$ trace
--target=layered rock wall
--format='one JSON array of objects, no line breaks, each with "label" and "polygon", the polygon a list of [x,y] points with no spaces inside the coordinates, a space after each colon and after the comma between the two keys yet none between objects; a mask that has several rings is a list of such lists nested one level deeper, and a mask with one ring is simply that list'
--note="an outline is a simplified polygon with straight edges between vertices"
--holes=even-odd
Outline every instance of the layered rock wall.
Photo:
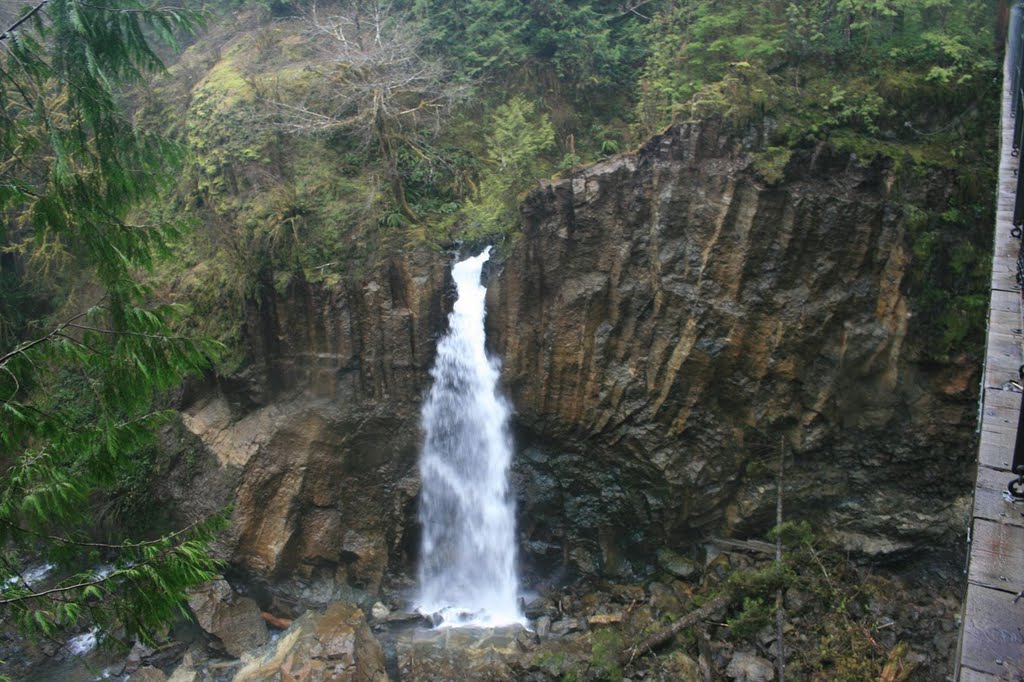
[{"label": "layered rock wall", "polygon": [[519,463],[526,526],[539,552],[561,545],[579,566],[628,571],[622,557],[659,544],[681,546],[697,534],[758,531],[773,524],[778,451],[787,450],[786,502],[792,516],[815,519],[852,548],[884,554],[929,543],[946,544],[961,534],[975,405],[975,369],[967,364],[935,366],[919,361],[908,335],[911,312],[902,287],[911,258],[905,246],[902,215],[890,194],[891,173],[822,147],[795,152],[778,187],[760,181],[746,156],[711,124],[678,126],[648,142],[638,153],[619,157],[532,192],[523,205],[523,231],[491,288],[490,329],[527,448]]},{"label": "layered rock wall", "polygon": [[[928,545],[948,545],[962,533],[971,451],[976,369],[966,362],[936,365],[919,360],[903,284],[911,261],[888,169],[819,147],[795,152],[777,186],[759,180],[747,156],[712,124],[675,127],[637,151],[593,166],[571,178],[544,184],[524,199],[521,230],[489,273],[488,331],[517,417],[515,483],[524,558],[539,578],[556,579],[569,573],[642,574],[662,546],[681,550],[706,534],[760,533],[774,523],[775,474],[780,448],[786,449],[786,515],[811,519],[853,549],[884,556]],[[193,397],[183,411],[184,423],[211,456],[204,476],[231,480],[234,524],[225,549],[237,568],[272,581],[297,579],[378,589],[387,570],[409,570],[414,559],[419,413],[437,338],[444,332],[451,292],[445,256],[427,252],[396,256],[381,266],[333,285],[295,280],[283,294],[267,293],[248,310],[247,331],[253,361],[247,371]]]},{"label": "layered rock wall", "polygon": [[[297,277],[282,295],[270,294],[250,306],[245,331],[253,359],[246,372],[195,392],[182,411],[182,421],[209,456],[204,468],[182,466],[168,478],[195,481],[197,485],[171,485],[169,493],[184,507],[207,508],[206,490],[225,490],[218,503],[233,505],[232,524],[222,550],[237,570],[272,583],[298,579],[313,603],[331,600],[330,585],[351,585],[376,592],[389,564],[409,565],[416,543],[414,502],[419,488],[417,465],[420,401],[427,384],[436,336],[443,332],[447,265],[438,254],[415,253],[393,258],[362,276],[351,276],[336,285],[311,284]],[[212,485],[210,480],[230,481],[230,485]]]}]

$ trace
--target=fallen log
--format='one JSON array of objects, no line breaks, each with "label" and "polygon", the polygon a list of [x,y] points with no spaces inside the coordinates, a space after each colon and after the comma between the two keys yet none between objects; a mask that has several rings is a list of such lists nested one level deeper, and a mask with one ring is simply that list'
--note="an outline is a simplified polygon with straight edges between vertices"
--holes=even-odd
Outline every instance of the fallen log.
[{"label": "fallen log", "polygon": [[619,654],[619,663],[624,666],[629,664],[636,658],[647,654],[668,641],[683,630],[694,625],[727,606],[731,600],[731,594],[722,594],[663,629],[649,636],[634,646],[628,647]]}]

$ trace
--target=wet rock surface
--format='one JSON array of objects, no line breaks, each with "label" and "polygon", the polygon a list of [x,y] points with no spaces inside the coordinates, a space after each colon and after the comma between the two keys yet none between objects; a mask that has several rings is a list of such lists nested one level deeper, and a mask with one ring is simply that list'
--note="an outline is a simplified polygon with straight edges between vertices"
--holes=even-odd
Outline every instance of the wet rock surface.
[{"label": "wet rock surface", "polygon": [[336,603],[329,606],[323,613],[309,612],[298,619],[271,644],[243,658],[243,663],[231,679],[235,682],[275,682],[288,679],[300,679],[312,682],[382,682],[388,679],[385,669],[383,651],[371,632],[362,611],[352,604]]},{"label": "wet rock surface", "polygon": [[775,670],[772,662],[761,657],[750,651],[739,651],[733,655],[725,671],[728,679],[738,682],[770,682],[775,679]]},{"label": "wet rock surface", "polygon": [[[703,533],[745,534],[770,527],[774,510],[773,463],[782,444],[787,447],[786,494],[794,509],[814,509],[816,522],[833,530],[835,540],[867,556],[898,560],[922,546],[953,547],[962,534],[973,457],[976,368],[966,357],[943,365],[921,355],[929,339],[917,337],[903,283],[911,265],[901,210],[892,197],[889,170],[822,147],[795,151],[782,184],[766,187],[749,168],[749,160],[715,124],[682,124],[649,141],[639,152],[608,160],[532,192],[522,204],[522,236],[515,241],[489,289],[489,329],[518,419],[521,454],[515,463],[525,554],[540,575],[558,569],[623,577],[647,573],[660,546],[678,550]],[[922,179],[920,191],[940,202],[949,188]]]},{"label": "wet rock surface", "polygon": [[[672,561],[676,577],[687,577],[686,550],[709,534],[750,535],[770,528],[774,508],[773,461],[781,442],[788,448],[786,495],[792,509],[811,509],[836,541],[863,555],[888,560],[904,558],[921,547],[954,547],[963,532],[975,406],[970,362],[923,362],[902,283],[910,263],[901,213],[890,197],[888,169],[820,148],[795,152],[781,184],[766,187],[750,169],[747,157],[712,123],[676,126],[632,154],[622,155],[530,193],[522,206],[522,232],[489,267],[488,334],[517,416],[513,486],[518,508],[521,552],[531,585],[555,584],[580,575],[634,581]],[[234,376],[186,390],[181,423],[165,440],[176,456],[157,493],[175,502],[184,522],[231,504],[235,514],[220,551],[244,576],[278,597],[276,611],[287,617],[345,598],[349,586],[373,594],[412,569],[419,539],[415,520],[420,407],[453,293],[448,271],[451,255],[423,250],[387,259],[327,285],[294,278],[284,290],[267,287],[246,313],[250,364]],[[921,188],[939,203],[948,187],[930,179]]]},{"label": "wet rock surface", "polygon": [[268,639],[269,633],[258,606],[252,598],[237,595],[225,580],[216,580],[190,593],[188,603],[197,623],[203,630],[217,638],[229,656],[237,657],[245,651],[263,645]]},{"label": "wet rock surface", "polygon": [[331,287],[294,280],[283,294],[252,302],[244,331],[251,350],[251,364],[239,374],[210,385],[190,386],[182,398],[181,423],[166,432],[163,443],[172,463],[157,484],[157,495],[172,502],[183,524],[212,511],[233,505],[232,524],[218,550],[245,579],[280,598],[275,610],[287,617],[340,600],[352,600],[349,589],[377,593],[389,568],[409,569],[416,548],[415,501],[418,490],[419,409],[437,339],[446,325],[448,261],[439,253],[414,251]]}]

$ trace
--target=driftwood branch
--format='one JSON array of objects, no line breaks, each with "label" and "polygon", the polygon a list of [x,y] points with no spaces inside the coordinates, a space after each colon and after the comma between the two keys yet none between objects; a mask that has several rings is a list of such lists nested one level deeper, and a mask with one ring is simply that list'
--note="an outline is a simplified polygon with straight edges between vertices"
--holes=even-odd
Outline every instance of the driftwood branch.
[{"label": "driftwood branch", "polygon": [[756,554],[775,555],[775,546],[768,542],[757,540],[740,540],[728,538],[711,538],[709,542],[727,551],[740,551]]},{"label": "driftwood branch", "polygon": [[649,636],[637,644],[622,651],[619,656],[620,665],[628,665],[638,657],[643,656],[664,644],[682,631],[709,617],[728,605],[733,598],[727,593],[718,596],[699,608],[676,621],[669,626]]}]

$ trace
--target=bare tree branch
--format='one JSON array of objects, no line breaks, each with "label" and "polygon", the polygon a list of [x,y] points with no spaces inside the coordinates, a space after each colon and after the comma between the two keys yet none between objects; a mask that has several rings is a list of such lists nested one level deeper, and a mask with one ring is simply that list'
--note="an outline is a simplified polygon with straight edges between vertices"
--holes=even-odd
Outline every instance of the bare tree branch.
[{"label": "bare tree branch", "polygon": [[426,57],[417,33],[402,22],[389,3],[377,0],[349,4],[344,12],[324,15],[315,2],[305,20],[315,53],[312,68],[318,77],[303,93],[294,93],[291,101],[273,101],[276,129],[298,134],[321,134],[339,129],[346,130],[368,147],[374,147],[384,160],[395,201],[402,213],[414,223],[419,220],[406,201],[398,165],[399,149],[426,146],[412,142],[413,137],[430,136],[441,128],[449,111],[468,89],[453,81],[449,72],[440,61]]}]

